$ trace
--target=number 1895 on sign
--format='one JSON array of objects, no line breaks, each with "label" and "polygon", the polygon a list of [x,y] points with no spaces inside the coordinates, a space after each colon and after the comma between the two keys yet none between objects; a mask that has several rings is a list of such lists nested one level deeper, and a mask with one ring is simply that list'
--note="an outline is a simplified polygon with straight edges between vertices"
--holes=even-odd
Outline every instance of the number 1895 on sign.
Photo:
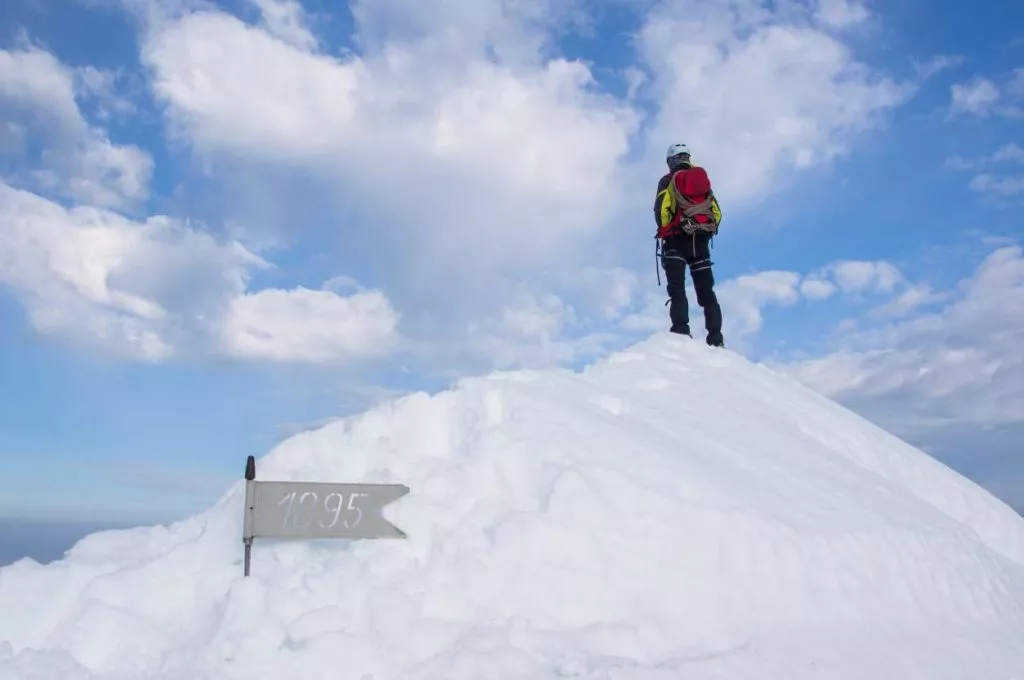
[{"label": "number 1895 on sign", "polygon": [[[363,511],[359,505],[360,499],[369,495],[365,493],[350,493],[346,505],[344,494],[337,492],[326,494],[321,504],[318,493],[314,491],[299,492],[291,491],[283,496],[277,504],[286,507],[281,528],[293,527],[304,530],[315,520],[318,526],[329,531],[340,523],[347,529],[354,529],[362,521]],[[350,522],[352,512],[356,513],[354,521]]]}]

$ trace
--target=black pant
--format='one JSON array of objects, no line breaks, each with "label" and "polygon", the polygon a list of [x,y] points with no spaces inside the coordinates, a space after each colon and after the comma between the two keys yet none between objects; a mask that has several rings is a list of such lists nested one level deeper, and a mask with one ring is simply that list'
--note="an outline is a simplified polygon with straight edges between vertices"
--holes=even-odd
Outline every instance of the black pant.
[{"label": "black pant", "polygon": [[710,257],[710,233],[698,231],[692,234],[680,234],[669,237],[662,243],[661,262],[667,278],[667,290],[670,300],[671,332],[690,334],[688,302],[685,291],[685,280],[687,265],[690,270],[698,304],[703,309],[708,344],[720,346],[723,342],[721,309],[713,288],[714,282]]}]

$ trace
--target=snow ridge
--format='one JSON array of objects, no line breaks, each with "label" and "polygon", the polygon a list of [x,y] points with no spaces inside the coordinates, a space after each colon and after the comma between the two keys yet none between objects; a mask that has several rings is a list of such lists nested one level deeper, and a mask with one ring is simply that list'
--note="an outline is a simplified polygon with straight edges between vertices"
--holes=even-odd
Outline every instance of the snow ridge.
[{"label": "snow ridge", "polygon": [[254,549],[252,578],[241,579],[241,481],[207,512],[174,525],[90,535],[63,560],[44,567],[27,560],[0,570],[0,678],[122,679],[265,678],[398,679],[441,678],[832,679],[1024,679],[1024,520],[992,495],[924,454],[794,381],[730,352],[660,333],[579,373],[566,370],[505,372],[467,380],[437,395],[415,394],[286,440],[258,462],[259,479],[407,483],[412,492],[384,510],[388,519],[408,533],[408,540],[348,542],[259,542]]}]

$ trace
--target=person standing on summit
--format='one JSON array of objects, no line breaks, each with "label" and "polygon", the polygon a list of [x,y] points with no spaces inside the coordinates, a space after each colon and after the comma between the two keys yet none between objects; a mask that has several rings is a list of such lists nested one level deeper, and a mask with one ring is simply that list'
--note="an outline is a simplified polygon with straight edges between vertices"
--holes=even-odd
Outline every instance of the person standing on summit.
[{"label": "person standing on summit", "polygon": [[703,310],[707,334],[706,343],[712,346],[724,346],[722,331],[722,312],[715,292],[710,253],[710,241],[717,233],[721,218],[721,211],[705,170],[691,162],[690,149],[684,144],[671,144],[666,153],[668,171],[659,181],[654,206],[654,216],[658,228],[656,236],[660,244],[660,260],[666,275],[671,332],[690,335],[688,303],[685,290],[686,271],[689,266],[698,304]]}]

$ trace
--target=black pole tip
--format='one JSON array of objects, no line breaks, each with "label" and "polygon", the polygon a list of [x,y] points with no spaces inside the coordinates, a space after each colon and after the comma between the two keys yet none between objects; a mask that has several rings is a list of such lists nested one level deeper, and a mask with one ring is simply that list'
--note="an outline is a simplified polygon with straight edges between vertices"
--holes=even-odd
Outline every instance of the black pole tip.
[{"label": "black pole tip", "polygon": [[245,478],[247,481],[251,481],[255,479],[255,461],[254,456],[250,455],[247,458],[245,473]]}]

